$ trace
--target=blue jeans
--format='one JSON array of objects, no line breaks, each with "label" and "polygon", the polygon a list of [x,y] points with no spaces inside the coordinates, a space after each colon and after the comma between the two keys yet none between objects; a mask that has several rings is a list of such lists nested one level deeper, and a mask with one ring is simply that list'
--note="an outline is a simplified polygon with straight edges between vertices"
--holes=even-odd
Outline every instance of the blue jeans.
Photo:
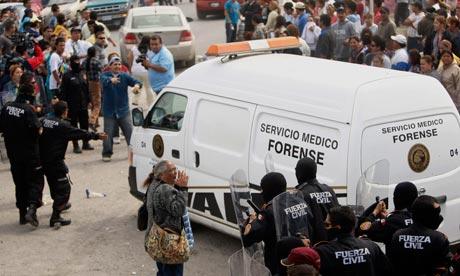
[{"label": "blue jeans", "polygon": [[226,31],[226,41],[227,43],[231,42],[235,42],[236,41],[237,25],[237,24],[230,23],[226,23],[225,25]]},{"label": "blue jeans", "polygon": [[158,270],[157,275],[158,276],[182,276],[183,274],[183,272],[184,264],[165,264],[157,262],[156,262]]},{"label": "blue jeans", "polygon": [[128,145],[129,146],[131,136],[133,128],[129,112],[126,116],[120,118],[110,117],[104,117],[104,132],[108,135],[107,139],[103,141],[103,146],[102,157],[108,157],[112,156],[113,152],[113,137],[116,129],[120,127]]}]

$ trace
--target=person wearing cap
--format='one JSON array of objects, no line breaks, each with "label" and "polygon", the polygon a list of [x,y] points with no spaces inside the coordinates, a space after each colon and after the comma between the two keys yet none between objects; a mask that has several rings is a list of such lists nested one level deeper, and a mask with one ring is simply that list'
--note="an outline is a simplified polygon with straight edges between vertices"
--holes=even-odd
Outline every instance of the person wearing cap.
[{"label": "person wearing cap", "polygon": [[314,248],[319,255],[321,261],[320,272],[322,276],[334,276],[338,275],[345,276],[384,276],[393,275],[389,261],[378,245],[370,240],[363,238],[356,238],[353,234],[356,222],[356,218],[352,209],[348,206],[340,206],[331,209],[324,223],[327,231],[328,241],[323,242],[316,244]]},{"label": "person wearing cap", "polygon": [[297,14],[297,18],[296,18],[295,22],[294,22],[298,29],[300,34],[302,34],[305,27],[307,23],[309,15],[311,14],[306,13],[305,9],[306,9],[305,5],[304,3],[299,1],[300,2],[296,2],[294,6]]},{"label": "person wearing cap", "polygon": [[32,18],[33,17],[33,13],[32,9],[28,9],[28,8],[24,10],[24,16],[21,18],[20,19],[19,32],[25,32],[25,24],[29,22]]},{"label": "person wearing cap", "polygon": [[376,35],[380,36],[385,42],[387,46],[388,47],[391,42],[391,36],[397,35],[396,34],[396,26],[394,22],[390,19],[389,12],[388,8],[385,7],[381,7],[380,10],[381,20],[379,24],[378,23],[378,27]]},{"label": "person wearing cap", "polygon": [[287,271],[287,275],[290,276],[320,276],[319,272],[312,266],[310,265],[304,264],[300,264],[302,265],[297,265],[289,267],[288,267]]},{"label": "person wearing cap", "polygon": [[410,182],[401,182],[396,187],[393,194],[393,201],[395,210],[387,215],[387,209],[384,201],[382,200],[378,203],[376,205],[372,213],[368,216],[359,222],[358,233],[361,235],[365,235],[372,240],[378,242],[383,242],[387,248],[391,241],[392,236],[397,230],[409,227],[413,223],[411,209],[412,204],[418,196],[418,192],[416,186]]},{"label": "person wearing cap", "polygon": [[332,25],[331,30],[333,31],[335,38],[335,44],[334,55],[336,60],[343,61],[348,61],[351,51],[348,43],[348,39],[353,36],[356,36],[357,34],[355,30],[354,24],[349,21],[346,17],[344,6],[340,6],[336,9],[337,13],[337,18],[338,18],[337,22]]},{"label": "person wearing cap", "polygon": [[414,223],[408,228],[399,230],[394,234],[387,253],[394,268],[396,276],[429,275],[446,275],[448,265],[449,265],[451,255],[449,252],[449,240],[443,233],[436,231],[443,220],[441,213],[441,207],[436,198],[426,195],[422,195],[415,200],[411,208]]},{"label": "person wearing cap", "polygon": [[285,2],[283,6],[284,13],[283,17],[284,16],[286,23],[286,24],[290,23],[294,23],[295,22],[294,11],[294,6],[293,2]]},{"label": "person wearing cap", "polygon": [[70,57],[75,55],[79,57],[81,59],[86,57],[87,55],[87,50],[92,46],[89,42],[82,40],[81,39],[81,31],[80,27],[73,27],[72,26],[70,39],[67,40],[65,44],[65,48],[64,55],[66,57]]},{"label": "person wearing cap", "polygon": [[[301,237],[291,236],[289,237],[281,238],[277,243],[276,245],[277,257],[280,262],[288,257],[292,250],[296,248],[301,247],[309,246],[310,244],[310,240],[306,239],[301,239]],[[282,265],[280,266],[279,267],[279,275],[282,276],[286,275],[286,266]]]},{"label": "person wearing cap", "polygon": [[318,272],[320,271],[321,263],[320,257],[318,253],[313,249],[309,247],[303,247],[298,247],[291,250],[287,258],[281,260],[281,265],[288,268],[299,265],[305,264],[310,265]]},{"label": "person wearing cap", "polygon": [[146,59],[144,59],[142,63],[144,67],[148,69],[149,81],[153,91],[158,95],[164,87],[168,85],[173,79],[175,75],[174,61],[173,57],[171,53],[163,44],[162,38],[158,35],[154,35],[150,37],[150,45],[149,49],[153,54]]},{"label": "person wearing cap", "polygon": [[406,37],[404,35],[398,34],[399,35],[391,36],[392,43],[391,44],[391,48],[394,52],[394,53],[391,59],[391,69],[402,71],[407,71],[410,69],[409,58],[408,54],[406,49],[407,41]]},{"label": "person wearing cap", "polygon": [[120,127],[128,145],[130,144],[130,140],[133,127],[130,116],[128,93],[128,87],[133,87],[132,92],[137,94],[142,86],[141,82],[131,77],[129,74],[121,72],[121,59],[115,55],[110,61],[111,71],[109,72],[105,72],[101,75],[102,91],[102,98],[104,99],[102,103],[102,111],[104,118],[104,132],[108,134],[108,139],[104,140],[103,146],[102,157],[104,162],[109,162],[113,153],[113,135],[117,127]]},{"label": "person wearing cap", "polygon": [[258,214],[251,214],[246,225],[245,225],[242,236],[243,244],[246,247],[251,246],[252,244],[264,241],[264,259],[265,265],[274,276],[278,273],[280,264],[278,259],[277,248],[277,240],[272,201],[276,196],[286,191],[287,183],[286,185],[286,180],[282,174],[275,172],[269,172],[261,180],[260,185],[262,189],[261,193],[263,198],[264,204],[260,213]]},{"label": "person wearing cap", "polygon": [[297,190],[301,191],[307,204],[311,209],[314,218],[312,222],[313,233],[310,236],[310,240],[315,243],[328,239],[326,233],[323,223],[330,209],[339,205],[337,197],[332,188],[325,184],[320,183],[316,178],[317,172],[317,165],[315,161],[309,157],[305,157],[298,161],[295,168],[295,172],[298,183],[296,187]]},{"label": "person wearing cap", "polygon": [[7,103],[2,109],[0,115],[0,132],[4,138],[8,156],[10,163],[10,168],[14,183],[16,187],[16,206],[19,210],[19,224],[22,225],[29,223],[36,227],[39,225],[36,213],[37,209],[42,205],[42,195],[44,184],[44,179],[39,154],[39,136],[42,130],[42,126],[32,105],[34,104],[34,89],[32,85],[21,85],[18,90],[18,94],[14,102]]},{"label": "person wearing cap", "polygon": [[438,72],[440,75],[440,79],[441,83],[447,91],[453,102],[460,112],[460,67],[454,63],[454,54],[450,51],[443,51],[441,55],[441,60],[443,63],[442,67],[438,68]]}]

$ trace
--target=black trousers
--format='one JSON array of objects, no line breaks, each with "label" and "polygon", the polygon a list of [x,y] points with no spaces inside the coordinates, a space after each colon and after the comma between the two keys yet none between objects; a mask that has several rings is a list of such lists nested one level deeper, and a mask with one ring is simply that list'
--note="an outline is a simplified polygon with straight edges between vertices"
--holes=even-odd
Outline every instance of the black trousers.
[{"label": "black trousers", "polygon": [[[77,127],[84,130],[88,130],[89,126],[89,121],[88,110],[69,110],[69,115],[70,121],[72,126]],[[76,143],[79,141],[75,140],[72,142]],[[88,142],[86,141],[85,141],[83,142]]]},{"label": "black trousers", "polygon": [[65,164],[63,163],[45,164],[43,166],[44,172],[49,186],[51,198],[53,199],[53,210],[62,211],[68,202],[70,198],[71,187],[69,180],[67,176],[68,170]]},{"label": "black trousers", "polygon": [[397,3],[397,5],[395,13],[395,22],[398,27],[400,26],[409,15],[408,3]]},{"label": "black trousers", "polygon": [[17,208],[22,209],[26,209],[30,204],[34,204],[39,208],[42,204],[42,197],[44,185],[44,181],[43,172],[42,168],[38,159],[33,158],[29,158],[24,160],[18,159],[10,159],[11,171],[14,183],[16,187],[16,204]]}]

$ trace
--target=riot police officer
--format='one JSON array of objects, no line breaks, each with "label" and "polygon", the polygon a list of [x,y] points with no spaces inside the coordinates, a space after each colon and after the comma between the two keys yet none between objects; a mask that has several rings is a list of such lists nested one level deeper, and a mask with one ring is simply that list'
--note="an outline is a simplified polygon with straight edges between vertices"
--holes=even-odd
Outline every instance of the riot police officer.
[{"label": "riot police officer", "polygon": [[37,228],[39,223],[37,218],[36,211],[42,204],[42,195],[44,183],[42,168],[40,164],[39,149],[39,137],[41,130],[41,125],[39,120],[32,105],[34,102],[34,88],[31,84],[20,85],[17,97],[14,102],[7,103],[2,109],[0,116],[0,131],[4,135],[7,154],[10,161],[12,177],[16,188],[16,205],[19,210],[19,224],[24,224],[29,223]]},{"label": "riot police officer", "polygon": [[286,180],[282,174],[275,172],[270,172],[261,179],[262,196],[265,203],[260,213],[258,214],[254,214],[250,217],[249,222],[245,227],[242,237],[244,246],[247,247],[258,242],[264,241],[264,256],[265,264],[274,276],[278,273],[279,262],[277,256],[276,247],[277,241],[275,224],[274,222],[273,207],[271,203],[272,199],[278,195],[286,191],[287,183],[286,185]]},{"label": "riot police officer", "polygon": [[50,221],[50,227],[54,227],[58,223],[63,226],[70,224],[72,221],[62,218],[60,214],[67,206],[69,200],[71,187],[67,175],[68,169],[64,161],[67,148],[68,142],[72,140],[93,139],[106,139],[106,133],[96,133],[90,132],[74,127],[65,119],[68,113],[68,107],[66,101],[59,101],[53,105],[54,114],[48,117],[42,118],[43,132],[39,140],[40,144],[40,155],[44,170],[50,190],[51,196],[53,200],[53,212]]},{"label": "riot police officer", "polygon": [[401,182],[396,187],[393,194],[393,199],[395,210],[389,214],[387,214],[386,209],[385,202],[381,201],[377,204],[372,213],[360,222],[358,232],[365,235],[372,240],[378,242],[383,242],[388,247],[395,232],[400,229],[406,228],[413,223],[412,216],[410,209],[414,201],[418,195],[417,187],[412,182]]},{"label": "riot police officer", "polygon": [[320,272],[322,276],[337,275],[347,276],[350,275],[357,276],[392,275],[392,273],[388,259],[377,244],[367,239],[363,239],[354,237],[353,232],[356,222],[356,218],[351,208],[347,206],[342,206],[331,208],[324,223],[327,231],[328,241],[321,242],[315,245],[315,249],[321,257],[321,265]]},{"label": "riot police officer", "polygon": [[436,275],[445,273],[451,256],[449,252],[449,243],[448,238],[442,233],[436,230],[444,218],[440,215],[441,209],[439,203],[434,197],[426,195],[422,195],[415,200],[412,206],[412,215],[414,224],[405,229],[398,230],[394,235],[388,248],[387,253],[395,269],[396,275]]},{"label": "riot police officer", "polygon": [[316,162],[310,158],[306,157],[299,160],[295,169],[297,179],[299,184],[295,188],[302,191],[305,200],[311,209],[314,220],[312,223],[313,227],[313,232],[310,236],[310,240],[314,243],[328,239],[327,238],[323,223],[330,209],[339,205],[336,195],[332,188],[325,184],[320,184],[316,178],[317,170]]}]

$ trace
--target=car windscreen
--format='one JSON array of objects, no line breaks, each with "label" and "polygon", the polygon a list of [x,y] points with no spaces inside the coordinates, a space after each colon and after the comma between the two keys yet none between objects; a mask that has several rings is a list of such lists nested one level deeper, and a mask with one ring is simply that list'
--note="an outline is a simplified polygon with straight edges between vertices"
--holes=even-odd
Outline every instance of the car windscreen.
[{"label": "car windscreen", "polygon": [[48,4],[49,6],[55,4],[60,5],[67,4],[75,2],[75,0],[50,0]]},{"label": "car windscreen", "polygon": [[154,14],[152,15],[133,16],[132,27],[134,29],[148,28],[155,27],[174,27],[183,26],[181,18],[178,14]]}]

